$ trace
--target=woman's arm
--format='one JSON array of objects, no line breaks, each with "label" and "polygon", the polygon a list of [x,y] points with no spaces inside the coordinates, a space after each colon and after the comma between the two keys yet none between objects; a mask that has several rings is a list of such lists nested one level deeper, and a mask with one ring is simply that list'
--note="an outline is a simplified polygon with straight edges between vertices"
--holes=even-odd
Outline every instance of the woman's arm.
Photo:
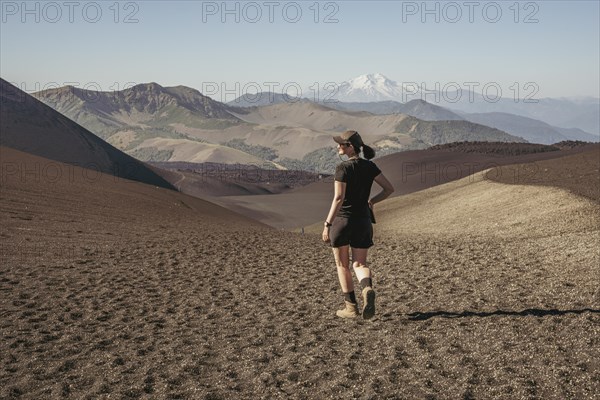
[{"label": "woman's arm", "polygon": [[334,197],[328,214],[324,223],[324,230],[323,228],[322,238],[324,242],[330,242],[329,233],[329,227],[326,226],[326,223],[332,223],[336,216],[343,203],[344,197],[345,197],[346,183],[338,181],[334,181]]},{"label": "woman's arm", "polygon": [[384,189],[371,199],[370,198],[369,202],[371,206],[377,203],[382,201],[388,197],[393,193],[395,189],[389,181],[382,172],[373,179]]},{"label": "woman's arm", "polygon": [[338,181],[334,181],[334,197],[332,201],[331,207],[326,219],[327,222],[332,223],[336,216],[343,203],[344,197],[345,197],[346,183]]}]

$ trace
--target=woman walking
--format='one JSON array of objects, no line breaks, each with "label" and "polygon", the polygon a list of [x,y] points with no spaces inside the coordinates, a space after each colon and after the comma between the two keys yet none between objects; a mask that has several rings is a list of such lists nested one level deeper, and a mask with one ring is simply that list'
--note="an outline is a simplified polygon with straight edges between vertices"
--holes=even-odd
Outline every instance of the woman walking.
[{"label": "woman walking", "polygon": [[[322,237],[324,242],[329,242],[334,254],[340,286],[344,295],[345,308],[336,312],[338,316],[344,318],[354,318],[360,315],[356,298],[350,264],[350,250],[352,254],[352,266],[361,287],[362,306],[362,318],[369,319],[375,315],[375,292],[373,288],[371,272],[366,263],[368,248],[372,246],[373,229],[372,225],[373,205],[385,199],[395,190],[374,162],[370,161],[376,154],[372,148],[364,144],[357,131],[347,131],[341,135],[333,138],[338,144],[338,156],[344,155],[349,158],[336,166],[334,186],[334,196],[329,213],[325,221]],[[369,199],[373,180],[384,189],[378,194]],[[364,159],[359,157],[362,150],[364,154]]]}]

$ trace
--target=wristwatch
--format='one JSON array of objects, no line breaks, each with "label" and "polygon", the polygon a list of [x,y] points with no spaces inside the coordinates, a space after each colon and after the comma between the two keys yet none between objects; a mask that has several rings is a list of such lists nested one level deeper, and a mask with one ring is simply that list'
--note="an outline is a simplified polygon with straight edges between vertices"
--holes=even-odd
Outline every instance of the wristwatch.
[{"label": "wristwatch", "polygon": [[332,223],[330,223],[327,221],[325,221],[324,224],[325,227],[331,227],[332,225]]}]

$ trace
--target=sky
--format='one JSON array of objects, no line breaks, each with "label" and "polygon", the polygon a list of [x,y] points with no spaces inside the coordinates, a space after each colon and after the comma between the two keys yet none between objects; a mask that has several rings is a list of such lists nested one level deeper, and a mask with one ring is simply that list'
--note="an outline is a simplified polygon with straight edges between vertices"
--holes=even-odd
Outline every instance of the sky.
[{"label": "sky", "polygon": [[477,88],[492,83],[501,88],[503,97],[553,97],[600,96],[600,9],[598,0],[584,1],[315,1],[49,1],[26,2],[1,0],[0,76],[28,92],[70,84],[87,89],[109,91],[122,89],[139,83],[156,82],[164,86],[184,85],[195,88],[220,101],[228,101],[242,94],[300,86],[304,92],[321,88],[329,82],[341,82],[363,74],[380,73],[399,83],[417,82],[430,89],[456,83]]}]

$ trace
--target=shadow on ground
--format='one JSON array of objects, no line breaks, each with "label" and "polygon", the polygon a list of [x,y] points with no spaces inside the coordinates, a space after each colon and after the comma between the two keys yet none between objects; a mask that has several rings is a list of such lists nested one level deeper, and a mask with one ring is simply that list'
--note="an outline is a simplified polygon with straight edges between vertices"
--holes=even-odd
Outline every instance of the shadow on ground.
[{"label": "shadow on ground", "polygon": [[455,312],[442,311],[422,312],[415,312],[407,314],[410,320],[426,320],[437,317],[448,318],[482,317],[488,317],[497,315],[504,316],[533,316],[538,317],[553,316],[557,316],[569,314],[582,314],[588,312],[596,314],[600,314],[600,310],[596,309],[585,308],[583,309],[560,310],[554,309],[527,309],[520,311],[512,311],[498,310],[490,312],[482,312],[464,311],[459,313]]}]

